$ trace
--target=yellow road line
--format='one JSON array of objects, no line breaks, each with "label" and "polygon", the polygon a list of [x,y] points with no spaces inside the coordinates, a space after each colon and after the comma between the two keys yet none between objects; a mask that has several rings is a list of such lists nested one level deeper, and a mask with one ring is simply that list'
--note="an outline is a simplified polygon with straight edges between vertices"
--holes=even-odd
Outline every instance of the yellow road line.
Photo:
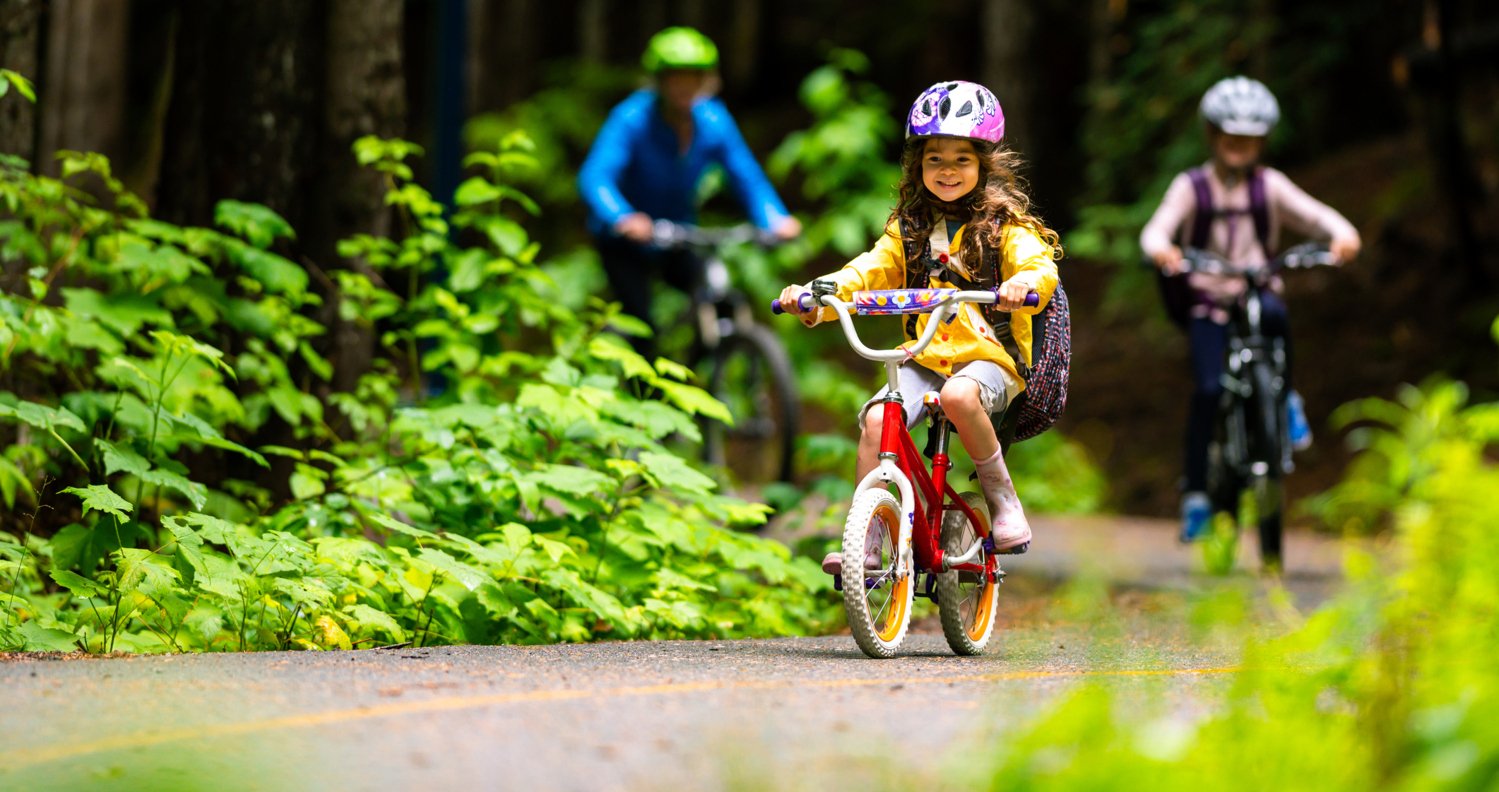
[{"label": "yellow road line", "polygon": [[596,689],[548,690],[475,696],[455,696],[350,708],[215,725],[210,724],[117,736],[97,740],[0,754],[0,768],[14,769],[92,754],[148,747],[167,743],[239,735],[263,731],[307,728],[359,720],[475,709],[525,703],[682,694],[715,691],[839,688],[1032,680],[1036,679],[1222,675],[1241,671],[1239,667],[1217,667],[1213,668],[1058,671],[1021,671],[986,674],[928,677],[850,678],[827,680],[749,680],[676,683]]}]

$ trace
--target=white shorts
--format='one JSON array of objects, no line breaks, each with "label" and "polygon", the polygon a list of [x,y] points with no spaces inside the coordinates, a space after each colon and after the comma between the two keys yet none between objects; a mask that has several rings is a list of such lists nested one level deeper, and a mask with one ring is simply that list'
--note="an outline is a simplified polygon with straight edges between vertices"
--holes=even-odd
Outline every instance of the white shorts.
[{"label": "white shorts", "polygon": [[[1020,382],[1008,371],[992,361],[979,360],[961,364],[951,376],[971,379],[979,385],[980,405],[992,416],[1001,415],[1011,399],[1021,388]],[[899,368],[897,382],[901,394],[908,428],[913,426],[924,417],[926,410],[924,395],[932,391],[940,392],[947,378],[912,361],[908,361]],[[858,421],[862,428],[868,410],[880,402],[889,390],[887,386],[881,388],[860,410]]]}]

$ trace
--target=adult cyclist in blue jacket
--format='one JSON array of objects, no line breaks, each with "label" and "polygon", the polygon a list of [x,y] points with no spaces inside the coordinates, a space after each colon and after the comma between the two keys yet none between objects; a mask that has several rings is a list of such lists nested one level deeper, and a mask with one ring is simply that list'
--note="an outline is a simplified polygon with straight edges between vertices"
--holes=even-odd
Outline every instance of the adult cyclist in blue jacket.
[{"label": "adult cyclist in blue jacket", "polygon": [[[672,26],[652,36],[641,62],[653,77],[652,86],[635,92],[614,108],[596,138],[579,174],[579,187],[589,213],[588,226],[596,242],[613,293],[625,312],[650,324],[651,288],[659,277],[678,289],[690,290],[700,281],[701,261],[685,251],[664,251],[650,246],[654,219],[693,224],[697,217],[698,185],[710,165],[721,165],[753,224],[786,239],[799,235],[802,226],[785,208],[747,147],[730,113],[716,97],[718,52],[712,41],[695,29]],[[642,338],[632,342],[642,354],[654,355],[653,343]]]}]

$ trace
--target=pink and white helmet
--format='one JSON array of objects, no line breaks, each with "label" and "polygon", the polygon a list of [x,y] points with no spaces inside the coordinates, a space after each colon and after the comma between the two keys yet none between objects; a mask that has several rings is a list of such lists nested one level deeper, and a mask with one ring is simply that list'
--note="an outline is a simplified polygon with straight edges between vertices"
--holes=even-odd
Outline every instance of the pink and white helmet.
[{"label": "pink and white helmet", "polygon": [[981,84],[964,81],[950,81],[935,84],[921,93],[910,109],[906,126],[906,138],[941,136],[968,138],[997,143],[1003,138],[1005,122],[1002,109],[995,95]]}]

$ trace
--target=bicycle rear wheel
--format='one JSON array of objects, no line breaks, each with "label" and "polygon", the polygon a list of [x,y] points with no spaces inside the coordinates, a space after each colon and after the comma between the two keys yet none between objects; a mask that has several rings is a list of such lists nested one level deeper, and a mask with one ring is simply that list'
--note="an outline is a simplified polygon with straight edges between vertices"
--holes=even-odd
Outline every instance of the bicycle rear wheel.
[{"label": "bicycle rear wheel", "polygon": [[[939,613],[943,631],[949,645],[957,655],[971,656],[982,654],[991,638],[997,617],[998,582],[990,579],[987,573],[951,570],[937,574],[937,588]],[[945,555],[961,555],[988,532],[988,509],[983,497],[977,493],[965,492],[961,496],[985,524],[976,526],[960,509],[945,510],[939,538]],[[989,553],[982,550],[974,562],[987,568]]]},{"label": "bicycle rear wheel", "polygon": [[794,446],[800,409],[791,364],[778,338],[766,326],[750,325],[727,337],[713,354],[713,366],[709,381],[709,391],[727,406],[734,419],[732,427],[716,421],[704,421],[704,456],[710,463],[727,468],[736,483],[751,486],[777,481],[789,482],[793,475]]},{"label": "bicycle rear wheel", "polygon": [[873,658],[890,658],[896,654],[907,633],[914,594],[913,573],[901,578],[895,576],[901,523],[899,502],[886,490],[865,490],[854,499],[847,518],[842,543],[842,591],[848,624],[856,643],[865,654]]}]

